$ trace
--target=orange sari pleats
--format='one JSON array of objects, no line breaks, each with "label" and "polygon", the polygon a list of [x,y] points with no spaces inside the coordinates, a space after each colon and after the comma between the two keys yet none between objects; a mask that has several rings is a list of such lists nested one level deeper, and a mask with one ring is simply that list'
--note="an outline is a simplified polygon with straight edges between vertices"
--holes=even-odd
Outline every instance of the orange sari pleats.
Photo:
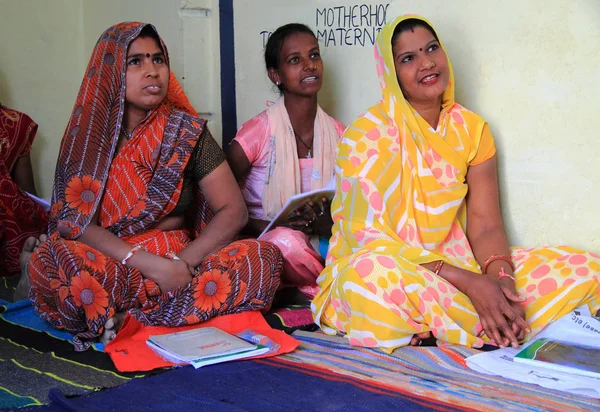
[{"label": "orange sari pleats", "polygon": [[[254,240],[238,241],[207,257],[198,267],[191,283],[186,286],[167,293],[161,293],[156,283],[143,277],[139,270],[130,268],[90,247],[78,241],[65,240],[56,234],[38,248],[29,264],[30,278],[32,286],[30,296],[39,315],[54,326],[67,331],[75,335],[75,346],[77,350],[84,350],[103,333],[105,322],[117,312],[128,311],[145,325],[179,326],[198,323],[219,315],[266,308],[270,306],[274,294],[278,287],[282,264],[280,251],[271,244]],[[190,239],[185,230],[167,231],[151,230],[126,240],[133,245],[140,245],[148,252],[163,256],[170,252],[177,253],[187,245]]]}]

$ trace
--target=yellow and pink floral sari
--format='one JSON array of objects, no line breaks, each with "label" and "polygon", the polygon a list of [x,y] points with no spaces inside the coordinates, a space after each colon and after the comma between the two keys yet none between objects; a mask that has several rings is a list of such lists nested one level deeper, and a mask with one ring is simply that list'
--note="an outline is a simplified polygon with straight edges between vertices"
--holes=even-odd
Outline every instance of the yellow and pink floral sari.
[{"label": "yellow and pink floral sari", "polygon": [[[419,265],[440,260],[476,273],[482,273],[466,236],[466,175],[469,167],[482,163],[495,155],[493,138],[484,119],[454,102],[454,79],[450,65],[450,82],[443,96],[443,105],[438,129],[434,131],[404,98],[396,77],[391,41],[395,27],[402,21],[417,16],[403,16],[385,26],[378,37],[375,54],[383,99],[349,126],[339,147],[336,172],[337,186],[332,208],[334,226],[325,269],[317,280],[321,289],[312,304],[315,320],[328,334],[344,333],[352,345],[376,347],[389,351],[408,344],[415,334],[430,331],[440,341],[480,348],[488,339],[482,330],[478,315],[468,297],[447,281]],[[600,309],[600,260],[598,255],[567,247],[550,247],[535,249],[512,248],[517,291],[527,297],[525,304],[526,317],[534,335],[550,322],[583,305],[594,311]]]}]

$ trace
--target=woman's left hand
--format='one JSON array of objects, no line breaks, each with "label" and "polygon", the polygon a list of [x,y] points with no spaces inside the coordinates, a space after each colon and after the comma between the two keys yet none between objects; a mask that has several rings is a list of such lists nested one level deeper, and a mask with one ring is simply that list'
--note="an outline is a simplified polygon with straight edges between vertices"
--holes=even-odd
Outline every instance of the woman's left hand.
[{"label": "woman's left hand", "polygon": [[333,223],[331,216],[330,201],[326,198],[322,198],[320,205],[312,201],[310,201],[297,209],[290,215],[288,227],[299,230],[308,235],[316,235],[320,237],[331,237],[331,230]]},{"label": "woman's left hand", "polygon": [[529,327],[523,317],[520,317],[518,313],[510,303],[522,300],[515,292],[510,291],[505,282],[486,275],[473,276],[463,291],[471,301],[478,315],[485,334],[499,346],[503,348],[510,344],[512,347],[517,348],[519,344],[518,339],[514,332],[514,323],[518,324],[519,328],[528,331]]},{"label": "woman's left hand", "polygon": [[[503,292],[513,310],[524,320],[526,320],[525,307],[524,309],[523,303],[525,299],[520,296],[516,290],[514,283],[514,281],[506,277],[499,279],[500,286]],[[527,333],[531,331],[531,329],[525,329],[520,327],[516,322],[512,322],[512,324],[510,325],[513,332],[519,341],[522,341]]]}]

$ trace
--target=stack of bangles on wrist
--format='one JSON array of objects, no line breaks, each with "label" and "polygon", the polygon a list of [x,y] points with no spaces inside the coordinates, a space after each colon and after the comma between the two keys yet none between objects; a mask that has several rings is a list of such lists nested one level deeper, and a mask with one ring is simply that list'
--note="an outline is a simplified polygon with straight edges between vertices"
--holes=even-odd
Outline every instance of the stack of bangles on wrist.
[{"label": "stack of bangles on wrist", "polygon": [[441,270],[443,265],[444,265],[444,262],[445,261],[441,260],[437,262],[434,268],[433,273],[438,276]]},{"label": "stack of bangles on wrist", "polygon": [[[484,263],[482,272],[487,275],[487,270],[490,264],[495,261],[500,260],[504,261],[504,262],[508,263],[514,273],[515,268],[513,263],[510,257],[505,255],[498,254],[496,255],[492,255],[487,258]],[[515,277],[505,272],[504,267],[501,267],[498,277],[499,280],[504,277],[508,277],[514,281]]]}]

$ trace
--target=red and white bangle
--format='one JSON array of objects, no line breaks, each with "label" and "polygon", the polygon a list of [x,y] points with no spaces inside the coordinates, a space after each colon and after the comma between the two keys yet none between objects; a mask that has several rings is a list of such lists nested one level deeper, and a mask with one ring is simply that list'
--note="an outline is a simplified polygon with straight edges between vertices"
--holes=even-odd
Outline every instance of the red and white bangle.
[{"label": "red and white bangle", "polygon": [[182,260],[176,254],[170,251],[168,253],[167,251],[166,257],[170,258],[172,260]]},{"label": "red and white bangle", "polygon": [[122,265],[126,265],[129,259],[136,253],[140,250],[141,250],[141,246],[139,245],[132,248],[123,259],[121,262]]},{"label": "red and white bangle", "polygon": [[508,256],[500,254],[495,254],[497,255],[492,255],[487,258],[483,264],[482,273],[486,274],[489,266],[492,262],[499,260],[503,261],[509,264],[509,265],[514,272],[515,268],[515,267],[510,256]]},{"label": "red and white bangle", "polygon": [[504,271],[504,267],[501,267],[497,280],[498,278],[498,280],[504,277],[507,277],[514,281],[515,281],[515,277],[514,276],[509,274]]}]

